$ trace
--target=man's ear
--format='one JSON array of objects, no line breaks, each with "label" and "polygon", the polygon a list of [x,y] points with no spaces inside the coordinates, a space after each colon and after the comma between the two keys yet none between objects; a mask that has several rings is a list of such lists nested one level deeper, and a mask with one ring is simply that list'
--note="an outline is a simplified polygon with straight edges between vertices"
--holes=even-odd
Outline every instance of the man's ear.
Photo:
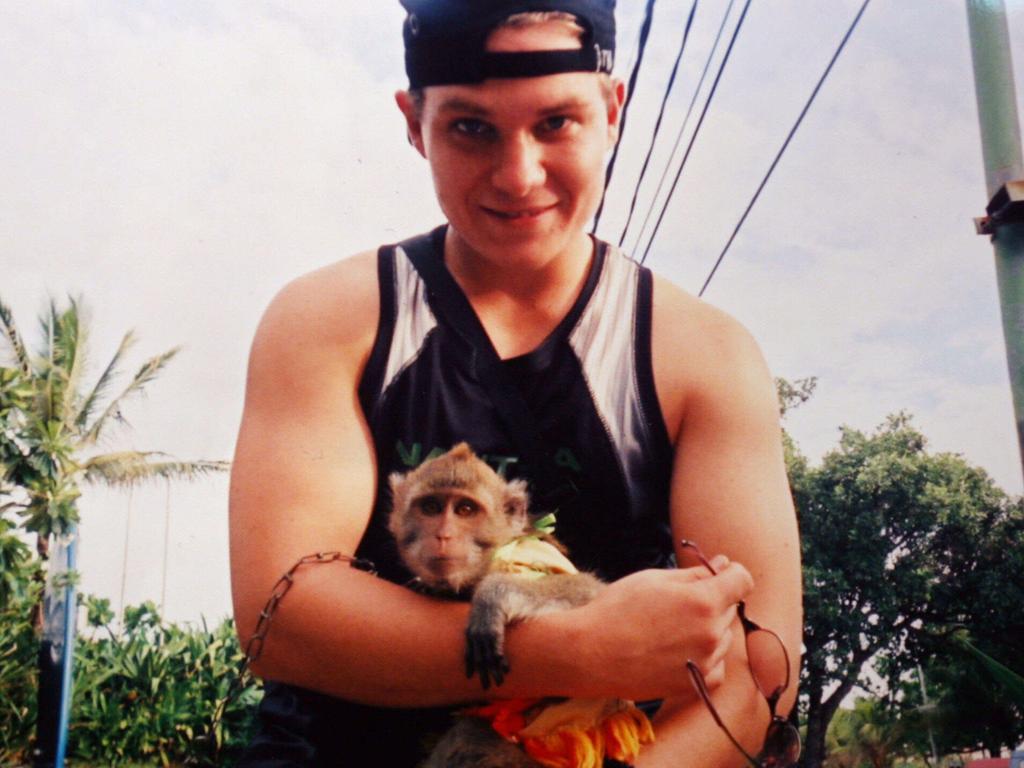
[{"label": "man's ear", "polygon": [[426,157],[422,134],[422,124],[420,110],[409,91],[400,90],[395,93],[395,102],[406,120],[408,141],[422,156]]},{"label": "man's ear", "polygon": [[607,109],[609,146],[614,146],[618,139],[623,107],[626,96],[626,86],[623,80],[614,77],[610,84],[610,91],[607,96]]}]

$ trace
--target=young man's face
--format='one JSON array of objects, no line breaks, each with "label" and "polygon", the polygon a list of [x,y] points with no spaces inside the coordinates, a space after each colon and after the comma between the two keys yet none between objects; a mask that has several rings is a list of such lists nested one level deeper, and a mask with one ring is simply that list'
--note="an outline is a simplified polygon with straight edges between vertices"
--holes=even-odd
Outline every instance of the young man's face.
[{"label": "young man's face", "polygon": [[[478,85],[428,86],[421,109],[417,109],[404,91],[396,97],[408,121],[410,138],[430,163],[439,202],[458,239],[481,257],[509,264],[510,260],[541,265],[579,245],[601,198],[605,154],[617,138],[617,122],[624,94],[621,84],[608,85],[595,73],[565,73],[540,77],[490,80]],[[494,51],[562,49],[580,47],[578,36],[565,24],[555,21],[518,28],[500,28],[491,35],[487,49]]]}]

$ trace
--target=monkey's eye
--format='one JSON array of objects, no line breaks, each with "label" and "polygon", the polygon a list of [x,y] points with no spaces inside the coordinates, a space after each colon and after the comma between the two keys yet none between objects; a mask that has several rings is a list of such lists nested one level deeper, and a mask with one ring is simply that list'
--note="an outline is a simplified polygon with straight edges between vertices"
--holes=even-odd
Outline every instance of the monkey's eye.
[{"label": "monkey's eye", "polygon": [[477,514],[481,508],[477,503],[470,499],[462,499],[455,505],[455,512],[458,516],[467,517]]},{"label": "monkey's eye", "polygon": [[437,497],[431,496],[427,496],[418,500],[416,503],[420,510],[421,514],[429,516],[434,516],[440,514],[443,509],[443,505]]}]

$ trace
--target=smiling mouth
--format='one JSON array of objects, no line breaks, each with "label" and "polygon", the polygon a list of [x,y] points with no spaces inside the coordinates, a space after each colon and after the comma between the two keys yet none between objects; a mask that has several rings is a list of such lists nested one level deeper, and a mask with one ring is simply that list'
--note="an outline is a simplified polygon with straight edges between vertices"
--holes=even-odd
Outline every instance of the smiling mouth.
[{"label": "smiling mouth", "polygon": [[555,208],[557,204],[555,203],[545,206],[513,210],[502,210],[485,207],[482,208],[488,213],[498,218],[509,221],[526,220],[537,217],[546,212]]}]

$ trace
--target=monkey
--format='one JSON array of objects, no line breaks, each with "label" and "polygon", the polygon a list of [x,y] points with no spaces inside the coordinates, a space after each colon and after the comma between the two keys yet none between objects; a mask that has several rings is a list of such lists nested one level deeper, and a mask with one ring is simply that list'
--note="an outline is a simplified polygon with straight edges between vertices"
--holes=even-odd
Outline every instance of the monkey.
[{"label": "monkey", "polygon": [[[461,443],[405,474],[395,473],[389,479],[393,502],[388,523],[401,558],[420,586],[433,595],[470,600],[470,614],[466,631],[465,666],[467,677],[478,675],[483,688],[502,685],[510,669],[504,650],[506,626],[544,613],[581,606],[592,600],[605,585],[594,574],[576,571],[551,533],[532,526],[526,481],[505,479],[474,454],[467,443]],[[428,758],[423,768],[530,768],[561,763],[536,761],[527,752],[544,739],[532,725],[524,729],[521,749],[479,716],[459,717]],[[654,739],[649,720],[629,702],[613,699],[560,704],[563,713],[574,706],[586,710],[590,719],[590,737],[595,743],[592,765],[600,766],[606,742],[617,742],[616,738],[599,735],[602,721],[615,717],[635,725],[637,735],[623,754],[633,758],[640,744]],[[540,700],[527,714],[543,723],[557,718],[550,714],[544,719],[543,711],[553,700]]]}]

